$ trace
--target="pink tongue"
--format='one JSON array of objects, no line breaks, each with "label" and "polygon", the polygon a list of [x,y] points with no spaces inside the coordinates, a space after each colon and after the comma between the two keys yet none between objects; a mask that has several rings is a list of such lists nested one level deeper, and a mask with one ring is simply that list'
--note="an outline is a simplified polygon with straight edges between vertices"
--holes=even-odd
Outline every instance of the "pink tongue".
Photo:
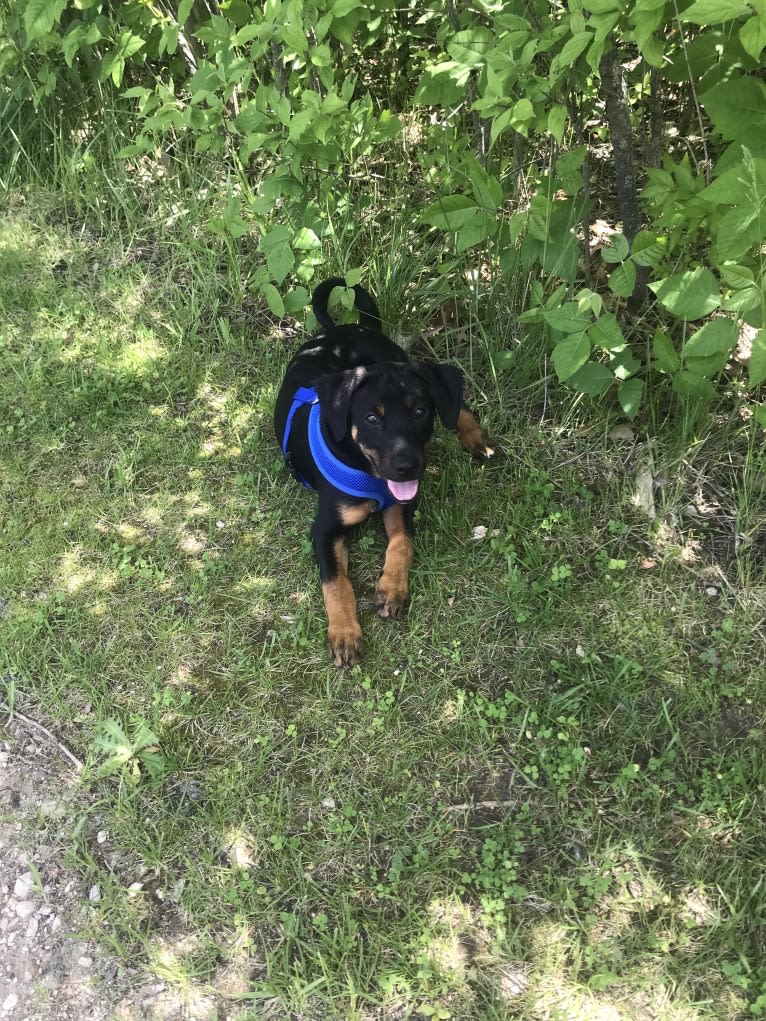
[{"label": "pink tongue", "polygon": [[418,481],[395,482],[390,480],[386,480],[387,485],[390,492],[397,501],[404,502],[410,501],[417,495],[418,489]]}]

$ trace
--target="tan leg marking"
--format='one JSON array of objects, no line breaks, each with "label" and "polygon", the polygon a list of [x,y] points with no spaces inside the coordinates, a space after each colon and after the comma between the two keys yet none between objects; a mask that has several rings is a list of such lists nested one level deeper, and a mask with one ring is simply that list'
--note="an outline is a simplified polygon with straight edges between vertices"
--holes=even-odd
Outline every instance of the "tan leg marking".
[{"label": "tan leg marking", "polygon": [[384,510],[383,517],[388,539],[388,543],[383,571],[377,585],[375,595],[375,603],[378,614],[385,619],[397,616],[408,600],[409,594],[408,572],[413,558],[413,548],[405,527],[403,511],[401,505],[394,505]]},{"label": "tan leg marking", "polygon": [[483,459],[491,457],[495,452],[486,433],[473,413],[464,408],[459,411],[457,427],[458,436],[462,446],[474,456]]},{"label": "tan leg marking", "polygon": [[336,578],[323,584],[323,597],[328,620],[328,651],[335,666],[339,667],[352,666],[359,662],[362,652],[362,633],[357,617],[354,591],[347,574],[348,552],[344,539],[338,539],[335,544],[335,551],[338,574]]}]

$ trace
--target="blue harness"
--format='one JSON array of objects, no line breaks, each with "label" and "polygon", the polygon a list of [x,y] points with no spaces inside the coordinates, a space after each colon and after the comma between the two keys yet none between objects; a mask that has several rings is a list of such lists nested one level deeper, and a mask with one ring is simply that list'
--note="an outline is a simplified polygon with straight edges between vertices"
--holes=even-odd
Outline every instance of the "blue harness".
[{"label": "blue harness", "polygon": [[[283,454],[290,466],[288,447],[293,417],[299,408],[309,405],[308,436],[309,446],[314,463],[321,474],[330,484],[343,493],[357,498],[375,500],[378,512],[396,503],[384,480],[377,478],[366,472],[349,466],[336,457],[330,449],[322,432],[320,421],[321,414],[316,389],[303,387],[296,392],[286,420],[285,433],[282,445]],[[298,480],[307,488],[314,488],[293,470]]]}]

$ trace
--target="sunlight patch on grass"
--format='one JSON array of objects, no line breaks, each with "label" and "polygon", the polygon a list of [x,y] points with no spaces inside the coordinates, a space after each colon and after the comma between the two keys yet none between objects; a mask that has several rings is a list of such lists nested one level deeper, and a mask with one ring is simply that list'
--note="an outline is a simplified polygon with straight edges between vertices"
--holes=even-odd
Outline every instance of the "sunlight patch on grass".
[{"label": "sunlight patch on grass", "polygon": [[80,547],[76,547],[62,554],[59,560],[59,567],[55,576],[57,587],[71,595],[77,594],[88,587],[92,587],[99,591],[108,591],[114,589],[118,584],[119,579],[114,571],[105,569],[97,570],[84,564],[83,560],[86,555],[85,551]]}]

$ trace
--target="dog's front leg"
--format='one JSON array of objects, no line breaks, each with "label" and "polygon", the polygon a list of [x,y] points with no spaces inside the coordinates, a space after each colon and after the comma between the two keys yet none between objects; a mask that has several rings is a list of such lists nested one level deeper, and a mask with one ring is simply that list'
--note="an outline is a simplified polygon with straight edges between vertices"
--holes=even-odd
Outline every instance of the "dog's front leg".
[{"label": "dog's front leg", "polygon": [[328,620],[328,651],[335,667],[352,666],[360,661],[362,650],[362,632],[357,618],[355,595],[347,572],[348,552],[346,544],[347,530],[338,531],[337,527],[329,529],[322,526],[318,517],[312,528],[312,538],[320,572],[324,602]]},{"label": "dog's front leg", "polygon": [[413,549],[410,535],[412,528],[412,505],[395,504],[385,509],[383,515],[388,542],[383,572],[376,587],[375,604],[378,614],[384,618],[396,617],[407,602],[409,595],[408,575],[413,556]]},{"label": "dog's front leg", "polygon": [[494,455],[494,449],[489,438],[473,412],[463,405],[458,415],[457,430],[459,439],[462,446],[477,459],[484,460]]}]

